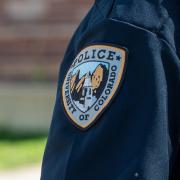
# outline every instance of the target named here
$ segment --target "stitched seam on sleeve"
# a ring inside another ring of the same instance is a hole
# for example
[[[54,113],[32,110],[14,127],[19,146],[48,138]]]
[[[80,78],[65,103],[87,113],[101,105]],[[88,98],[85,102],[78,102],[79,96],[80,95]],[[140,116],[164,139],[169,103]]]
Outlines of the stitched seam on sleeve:
[[[160,37],[158,37],[158,33],[152,31],[148,29],[134,24],[124,21],[111,18],[108,19],[111,20],[125,24],[126,24],[133,27],[147,32],[150,33],[158,38],[158,39],[163,41],[167,43],[165,44],[168,44],[169,48],[170,46],[176,53],[176,50],[174,46],[172,45],[166,40]]]

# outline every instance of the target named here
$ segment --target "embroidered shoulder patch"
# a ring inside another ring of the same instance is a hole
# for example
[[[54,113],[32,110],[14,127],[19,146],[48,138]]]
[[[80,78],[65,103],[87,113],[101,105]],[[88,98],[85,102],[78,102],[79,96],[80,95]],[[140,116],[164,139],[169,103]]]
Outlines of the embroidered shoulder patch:
[[[107,107],[118,90],[124,73],[126,61],[126,51],[125,49],[108,45],[93,45],[85,48],[79,53],[73,62],[65,78],[62,89],[63,104],[66,112],[72,122],[78,127],[82,129],[86,129],[90,127],[98,118]]]

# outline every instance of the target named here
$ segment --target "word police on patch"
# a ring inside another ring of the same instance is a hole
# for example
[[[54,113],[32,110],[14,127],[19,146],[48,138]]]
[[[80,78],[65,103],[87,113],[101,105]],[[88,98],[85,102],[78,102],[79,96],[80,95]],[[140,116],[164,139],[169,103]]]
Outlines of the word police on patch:
[[[85,48],[79,53],[73,62],[64,80],[62,90],[63,104],[66,112],[72,122],[78,127],[82,129],[86,129],[90,127],[98,118],[109,104],[119,88],[124,73],[126,61],[126,53],[125,49],[108,45],[93,45]]]

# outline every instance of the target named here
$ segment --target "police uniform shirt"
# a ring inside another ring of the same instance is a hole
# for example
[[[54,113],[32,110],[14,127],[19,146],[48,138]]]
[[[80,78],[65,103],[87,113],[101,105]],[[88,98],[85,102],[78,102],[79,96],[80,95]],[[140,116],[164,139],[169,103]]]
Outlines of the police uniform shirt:
[[[131,180],[135,179],[144,180],[166,180],[171,179],[178,180],[179,159],[178,159],[180,140],[180,94],[179,90],[180,80],[180,37],[179,33],[180,25],[179,21],[180,7],[179,0],[97,0],[75,33],[67,49],[60,69],[57,94],[52,122],[43,161],[41,180]]]

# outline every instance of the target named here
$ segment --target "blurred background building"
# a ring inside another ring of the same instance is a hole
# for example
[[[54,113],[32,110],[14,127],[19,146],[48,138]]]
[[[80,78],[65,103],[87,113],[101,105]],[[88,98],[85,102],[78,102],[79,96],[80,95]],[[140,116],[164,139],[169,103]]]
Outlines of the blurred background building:
[[[94,0],[0,0],[0,131],[10,131],[30,133],[42,132],[47,132],[50,123],[54,102],[54,98],[56,94],[56,84],[59,67],[69,40],[80,21],[85,15],[92,4]]]
[[[0,180],[39,180],[42,158],[47,138],[47,134],[50,124],[55,100],[58,72],[67,45],[73,33],[82,19],[85,15],[92,4],[94,0],[0,0]]]

